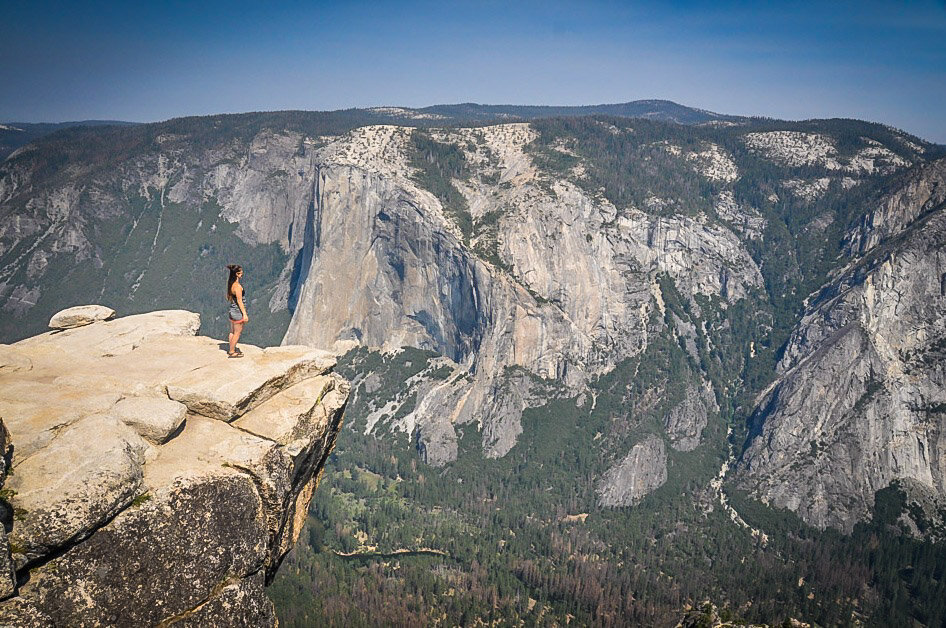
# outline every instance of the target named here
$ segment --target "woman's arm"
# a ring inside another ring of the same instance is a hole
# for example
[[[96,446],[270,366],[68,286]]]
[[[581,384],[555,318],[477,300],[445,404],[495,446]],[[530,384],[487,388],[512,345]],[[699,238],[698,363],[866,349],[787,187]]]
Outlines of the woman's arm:
[[[243,315],[243,318],[241,322],[246,323],[250,320],[249,319],[245,309],[243,297],[243,289],[241,285],[235,284],[233,287],[233,291],[236,298],[236,301]]]

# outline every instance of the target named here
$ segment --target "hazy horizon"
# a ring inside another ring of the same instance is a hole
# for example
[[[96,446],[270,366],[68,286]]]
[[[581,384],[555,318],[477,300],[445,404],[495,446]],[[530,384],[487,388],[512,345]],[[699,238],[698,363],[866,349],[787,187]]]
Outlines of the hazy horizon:
[[[174,119],[192,117],[206,117],[218,115],[238,115],[256,113],[276,113],[282,111],[303,111],[325,113],[354,109],[397,108],[422,109],[437,106],[452,106],[469,104],[483,106],[520,106],[565,107],[604,106],[625,104],[633,101],[627,101],[620,103],[574,103],[567,104],[551,103],[480,103],[474,102],[436,103],[414,107],[389,103],[368,105],[361,107],[349,107],[342,109],[281,109],[265,110],[225,111],[177,116],[154,120],[124,120],[97,118],[92,118],[81,120],[0,120],[0,124],[14,125],[18,124],[62,124],[96,122],[101,123],[132,124],[149,124],[163,122]],[[720,111],[710,111],[716,114],[736,116],[779,119],[787,121],[802,121],[827,118],[774,118],[770,116],[745,114],[740,112]],[[674,102],[675,104],[696,109],[707,110],[702,107],[660,98],[641,98],[636,102],[657,101]],[[900,129],[931,143],[946,145],[946,141],[938,141],[913,132],[909,129]],[[867,122],[897,126],[881,120],[860,119]],[[836,119],[853,118],[846,116],[835,116]]]
[[[946,143],[946,45],[946,2],[803,2],[774,7],[735,1],[665,4],[654,2],[476,2],[454,5],[414,0],[400,3],[295,2],[271,6],[248,3],[150,4],[36,2],[11,4],[0,27],[0,120],[24,123],[99,120],[150,122],[195,115],[290,110],[326,111],[386,106],[420,107],[457,103],[568,106],[660,99],[725,114],[787,119],[854,118],[892,125],[931,141]]]

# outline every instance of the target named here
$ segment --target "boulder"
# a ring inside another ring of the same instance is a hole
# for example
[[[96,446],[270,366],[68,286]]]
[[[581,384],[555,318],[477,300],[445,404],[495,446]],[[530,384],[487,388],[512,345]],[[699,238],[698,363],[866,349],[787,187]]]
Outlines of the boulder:
[[[48,325],[51,329],[60,330],[68,329],[85,326],[100,321],[109,320],[115,316],[115,311],[110,308],[99,305],[86,305],[82,306],[77,306],[65,309],[54,315],[50,320]]]
[[[115,416],[135,430],[140,435],[155,444],[161,444],[167,441],[184,423],[187,409],[183,404],[163,397],[130,397],[121,400],[115,404],[114,411]]]
[[[13,529],[10,535],[17,564],[22,566],[87,536],[125,507],[141,492],[143,443],[135,432],[110,415],[92,415],[65,429],[44,448],[22,461],[17,458],[16,473],[9,478],[8,487],[13,494],[11,501],[15,508]]]

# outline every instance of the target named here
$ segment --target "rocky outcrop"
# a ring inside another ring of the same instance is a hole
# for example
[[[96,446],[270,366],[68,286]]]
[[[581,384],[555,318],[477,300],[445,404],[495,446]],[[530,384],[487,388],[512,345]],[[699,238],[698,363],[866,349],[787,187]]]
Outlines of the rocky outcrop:
[[[875,493],[896,481],[906,488],[915,487],[941,499],[946,493],[946,266],[946,204],[934,204],[945,162],[941,160],[907,177],[905,187],[891,195],[868,222],[879,229],[874,235],[859,226],[849,240],[859,247],[875,243],[834,282],[826,287],[792,334],[778,368],[780,376],[760,400],[754,417],[755,429],[737,472],[738,484],[766,502],[793,510],[813,525],[850,530],[857,521],[870,517]],[[897,207],[906,215],[889,215]]]
[[[91,305],[87,306],[78,306],[61,311],[54,315],[49,322],[50,329],[68,329],[87,325],[102,320],[107,320],[115,316],[115,312],[113,309],[98,305]]]
[[[607,471],[598,484],[597,490],[599,505],[608,507],[633,506],[647,495],[663,485],[667,478],[667,456],[663,439],[657,436],[651,435],[635,445],[622,460]]]
[[[924,168],[914,169],[905,173],[896,190],[877,201],[871,211],[866,214],[862,220],[844,239],[848,253],[854,255],[863,254],[883,241],[901,232],[922,215],[942,205],[946,200],[946,160],[939,160]]]
[[[711,387],[706,384],[701,390],[691,383],[687,386],[684,400],[670,409],[663,421],[672,447],[679,451],[690,451],[694,449],[700,444],[703,431],[707,424],[709,411],[719,411]]]
[[[158,311],[49,333],[0,347],[0,413],[13,445],[2,494],[6,515],[6,547],[0,547],[0,572],[8,560],[16,568],[13,578],[0,578],[0,619],[4,625],[274,625],[275,615],[262,590],[299,534],[315,485],[337,434],[350,387],[346,381],[332,372],[333,355],[299,345],[262,349],[243,344],[243,359],[228,359],[223,342],[195,336],[200,318],[187,311]]]
[[[822,134],[793,131],[772,131],[768,132],[755,132],[746,134],[745,139],[747,146],[751,149],[757,151],[766,157],[789,166],[820,165],[829,170],[837,170],[843,168],[837,159],[838,152],[831,137]]]

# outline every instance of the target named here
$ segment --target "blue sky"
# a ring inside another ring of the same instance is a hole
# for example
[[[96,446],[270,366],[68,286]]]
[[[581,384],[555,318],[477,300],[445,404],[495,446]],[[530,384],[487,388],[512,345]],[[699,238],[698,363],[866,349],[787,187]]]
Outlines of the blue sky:
[[[81,2],[63,3],[5,0],[0,9],[0,121],[54,121],[87,119],[158,120],[185,115],[281,109],[330,109],[385,105],[421,106],[472,101],[493,104],[596,104],[658,97],[719,112],[787,118],[854,117],[892,124],[931,140],[946,143],[946,0],[891,2],[561,2],[555,1],[405,2]]]

